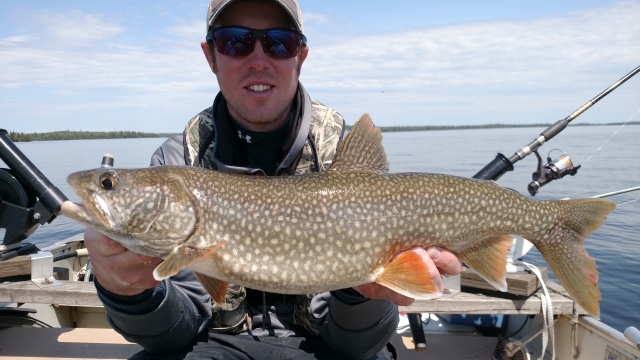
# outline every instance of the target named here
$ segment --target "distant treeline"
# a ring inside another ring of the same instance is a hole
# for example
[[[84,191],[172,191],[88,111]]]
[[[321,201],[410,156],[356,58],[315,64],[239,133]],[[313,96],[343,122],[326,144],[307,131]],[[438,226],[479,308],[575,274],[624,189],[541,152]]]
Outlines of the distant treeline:
[[[100,139],[136,138],[145,138],[168,137],[175,135],[175,133],[151,133],[127,131],[94,132],[89,131],[60,131],[41,133],[25,133],[9,132],[9,138],[15,142],[41,141],[62,140]]]
[[[177,134],[174,133],[151,133],[127,131],[96,132],[84,131],[67,131],[61,131],[41,133],[35,133],[9,132],[9,138],[15,142],[63,140],[98,139],[137,138],[146,138],[169,137]],[[384,126],[380,127],[382,132],[424,131],[455,130],[478,129],[513,128],[548,127],[552,124],[546,123],[539,124],[496,124],[474,125],[444,126]],[[596,126],[621,125],[625,123],[616,123],[598,124],[582,123],[571,124],[568,126]],[[640,125],[640,121],[626,123],[626,125]],[[347,129],[351,130],[351,125],[347,125]]]
[[[18,132],[12,132],[8,131],[8,137],[14,142],[27,142],[31,141],[31,136],[30,138],[29,134]]]
[[[382,132],[394,132],[417,131],[428,131],[451,130],[482,129],[509,128],[518,128],[541,127],[548,127],[552,125],[549,123],[542,123],[538,124],[496,124],[474,125],[444,126],[383,126],[379,127]],[[596,126],[619,125],[625,124],[623,123],[592,124],[589,123],[575,123],[568,126]],[[625,125],[640,125],[640,122],[629,122]],[[351,125],[347,125],[347,129],[351,130]]]

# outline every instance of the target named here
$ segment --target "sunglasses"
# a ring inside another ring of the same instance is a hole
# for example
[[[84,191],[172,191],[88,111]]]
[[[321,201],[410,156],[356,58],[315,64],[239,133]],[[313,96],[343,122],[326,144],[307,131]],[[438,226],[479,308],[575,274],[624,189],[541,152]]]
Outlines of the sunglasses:
[[[273,58],[280,59],[287,59],[296,56],[301,47],[306,45],[306,38],[302,33],[288,29],[271,29],[259,30],[237,26],[224,26],[211,29],[207,35],[206,40],[209,43],[213,42],[218,52],[224,55],[237,57],[246,56],[253,52],[256,40],[260,38],[264,53]]]

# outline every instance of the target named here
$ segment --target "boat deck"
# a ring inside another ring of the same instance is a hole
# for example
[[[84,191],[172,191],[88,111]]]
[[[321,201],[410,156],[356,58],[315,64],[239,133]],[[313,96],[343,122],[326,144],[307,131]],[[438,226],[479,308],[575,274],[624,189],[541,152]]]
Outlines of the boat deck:
[[[464,291],[451,298],[441,298],[429,301],[416,301],[413,305],[399,308],[404,312],[421,312],[455,314],[513,314],[530,315],[541,314],[541,289],[530,296],[517,296],[482,290],[470,292]],[[30,281],[21,281],[12,283],[0,284],[0,302],[52,304],[59,306],[90,307],[103,306],[98,298],[93,283],[72,281],[60,281],[62,286],[40,289]],[[566,294],[561,286],[549,281],[548,285],[553,306],[554,314],[572,314],[574,303]],[[580,308],[579,313],[584,315],[585,311]]]
[[[0,360],[18,359],[25,360],[44,360],[109,359],[126,359],[141,350],[140,345],[129,343],[112,329],[84,329],[20,327],[13,327],[0,330]],[[434,360],[455,359],[490,359],[496,344],[496,338],[487,337],[456,335],[435,335],[427,334],[428,351],[420,353],[412,351],[411,338],[395,335],[391,342],[397,350],[399,358],[407,360],[416,359],[430,359]]]
[[[126,359],[142,349],[139,345],[128,342],[112,329],[68,328],[12,327],[0,330],[0,359],[42,360],[93,359]]]
[[[62,328],[13,327],[0,330],[0,359],[38,359],[42,360],[65,359],[125,359],[141,350],[140,345],[129,343],[113,330],[106,328],[88,328],[81,323],[74,323],[78,328],[64,327],[69,325],[59,324]],[[450,314],[510,314],[533,315],[541,313],[541,290],[530,296],[518,296],[482,290],[467,289],[451,298],[442,298],[432,301],[416,301],[413,305],[399,308],[403,312],[410,312]],[[0,302],[10,303],[47,304],[58,309],[85,309],[95,311],[101,310],[102,304],[98,298],[93,283],[73,281],[61,281],[61,286],[41,289],[30,281],[17,282],[0,284]],[[411,337],[395,335],[392,341],[402,359],[451,359],[452,351],[460,351],[452,358],[463,359],[491,358],[496,344],[496,338],[453,334],[441,335],[426,334],[428,349],[426,353],[414,352]],[[559,285],[548,281],[555,315],[572,314],[574,303]],[[104,313],[96,313],[95,316],[104,318]],[[105,321],[96,326],[105,327]]]

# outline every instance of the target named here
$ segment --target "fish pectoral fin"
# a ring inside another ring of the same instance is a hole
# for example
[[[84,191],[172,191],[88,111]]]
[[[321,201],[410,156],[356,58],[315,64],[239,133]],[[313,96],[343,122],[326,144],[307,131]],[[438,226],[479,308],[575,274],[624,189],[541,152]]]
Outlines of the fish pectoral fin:
[[[382,273],[376,278],[375,282],[401,294],[416,299],[431,299],[439,296],[440,294],[436,286],[430,278],[431,275],[427,266],[421,256],[413,251],[405,251],[386,265]]]
[[[220,304],[224,302],[227,290],[228,282],[204,275],[200,273],[194,271],[195,276],[205,289],[211,296],[215,303]]]
[[[153,274],[154,278],[159,281],[165,279],[178,273],[180,269],[190,266],[193,263],[216,251],[219,248],[226,243],[226,241],[222,241],[217,244],[209,248],[200,249],[189,246],[181,246],[177,248],[161,263],[154,269]]]
[[[507,257],[511,246],[513,242],[513,238],[509,234],[499,233],[484,235],[473,241],[471,246],[457,254],[460,259],[485,280],[497,289],[501,291],[507,291],[506,272]]]

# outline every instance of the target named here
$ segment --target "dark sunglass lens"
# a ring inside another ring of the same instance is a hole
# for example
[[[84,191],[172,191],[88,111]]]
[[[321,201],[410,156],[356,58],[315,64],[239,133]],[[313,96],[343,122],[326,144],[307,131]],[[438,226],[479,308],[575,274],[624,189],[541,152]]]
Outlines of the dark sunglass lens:
[[[236,28],[223,28],[215,31],[214,36],[214,40],[217,51],[222,54],[230,56],[245,56],[249,54],[253,51],[254,39],[252,35],[248,30]]]
[[[270,30],[263,39],[263,47],[268,56],[280,59],[290,58],[296,56],[301,42],[301,35],[293,31],[279,30]]]

